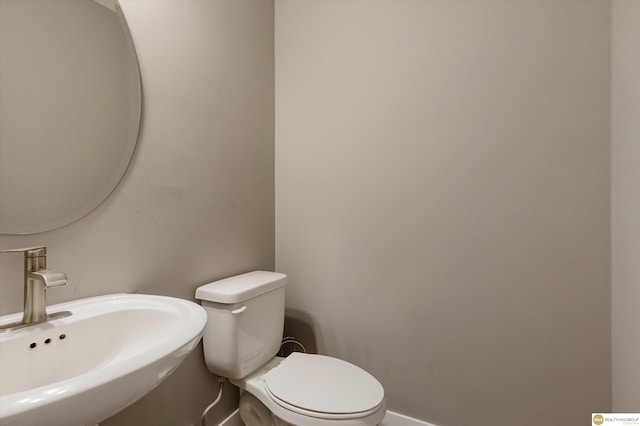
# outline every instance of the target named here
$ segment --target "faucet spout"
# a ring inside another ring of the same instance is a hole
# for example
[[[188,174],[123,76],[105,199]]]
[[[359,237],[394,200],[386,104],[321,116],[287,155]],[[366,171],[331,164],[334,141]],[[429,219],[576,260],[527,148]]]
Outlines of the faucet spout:
[[[53,271],[45,269],[42,269],[37,271],[31,272],[27,272],[27,277],[33,280],[43,281],[45,288],[55,287],[68,284],[68,280],[67,275],[63,272]]]
[[[24,308],[22,322],[24,324],[29,324],[41,322],[48,319],[48,315],[46,311],[46,289],[52,287],[66,285],[68,281],[66,274],[62,272],[53,271],[45,269],[41,269],[34,271],[25,271]]]

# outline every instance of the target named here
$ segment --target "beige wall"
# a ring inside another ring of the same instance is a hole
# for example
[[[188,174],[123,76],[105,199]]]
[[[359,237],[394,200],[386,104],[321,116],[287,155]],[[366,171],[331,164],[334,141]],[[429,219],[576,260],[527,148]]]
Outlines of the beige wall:
[[[115,292],[156,293],[193,299],[195,289],[199,284],[254,269],[274,269],[274,175],[273,3],[260,1],[122,1],[123,11],[128,20],[140,60],[144,94],[144,112],[139,147],[129,172],[114,194],[95,211],[80,221],[59,230],[31,236],[0,236],[0,248],[19,247],[41,244],[49,246],[49,266],[69,273],[70,285],[49,291],[50,303]],[[217,382],[206,370],[199,347],[180,369],[153,393],[104,425],[176,425],[199,424],[201,412],[217,393]],[[21,311],[22,292],[21,256],[3,254],[0,258],[0,313]],[[216,410],[213,417],[226,410]]]
[[[607,1],[276,1],[276,268],[290,277],[286,301],[291,315],[312,325],[320,352],[350,360],[375,374],[385,386],[390,408],[443,426],[486,425],[582,425],[592,412],[611,410],[609,231],[609,102],[610,6]]]
[[[640,2],[615,0],[613,4],[612,71],[612,258],[612,336],[613,368],[613,409],[618,412],[637,412],[640,406],[640,370],[637,363],[640,355],[640,197]]]

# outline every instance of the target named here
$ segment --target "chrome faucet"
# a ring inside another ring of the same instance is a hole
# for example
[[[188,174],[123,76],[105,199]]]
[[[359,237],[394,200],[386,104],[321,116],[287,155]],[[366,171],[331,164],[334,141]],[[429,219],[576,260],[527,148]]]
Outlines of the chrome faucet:
[[[0,332],[5,332],[44,322],[52,319],[65,317],[71,315],[71,312],[65,311],[48,314],[46,310],[46,289],[59,286],[66,285],[68,281],[66,273],[53,271],[46,269],[46,257],[47,251],[46,247],[32,247],[28,248],[2,250],[1,252],[20,252],[24,253],[24,307],[23,316],[21,321],[0,326]]]

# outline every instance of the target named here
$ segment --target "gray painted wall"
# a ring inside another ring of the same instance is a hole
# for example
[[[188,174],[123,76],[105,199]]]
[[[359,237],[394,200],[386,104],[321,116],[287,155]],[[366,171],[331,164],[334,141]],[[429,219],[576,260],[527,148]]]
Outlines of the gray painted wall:
[[[290,276],[287,298],[290,320],[320,352],[352,361],[376,375],[385,387],[390,408],[443,426],[526,425],[580,425],[594,411],[611,410],[609,183],[610,4],[605,1],[317,1],[313,2],[276,1],[276,268]]]
[[[612,342],[613,364],[613,409],[618,412],[638,412],[640,405],[640,369],[638,363],[640,352],[640,185],[640,2],[615,0],[613,4],[612,71],[612,259]]]
[[[0,248],[20,247],[41,244],[49,247],[48,266],[68,273],[70,285],[49,291],[49,302],[53,303],[102,294],[122,292],[154,293],[193,299],[195,287],[206,282],[255,269],[274,269],[274,128],[273,3],[260,1],[123,1],[122,7],[129,24],[141,64],[144,98],[143,124],[138,149],[129,172],[114,194],[94,212],[80,221],[59,230],[28,236],[0,236]],[[200,415],[217,391],[217,380],[205,370],[200,346],[167,381],[145,398],[103,425],[176,425],[199,424]],[[22,258],[17,255],[0,255],[0,312],[19,312],[22,308]],[[230,411],[235,392],[228,392],[227,408],[216,411],[212,417]]]

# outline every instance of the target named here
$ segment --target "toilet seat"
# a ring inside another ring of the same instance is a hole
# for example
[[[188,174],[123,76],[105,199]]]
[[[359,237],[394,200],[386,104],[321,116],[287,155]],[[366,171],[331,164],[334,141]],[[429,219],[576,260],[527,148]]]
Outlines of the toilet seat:
[[[276,403],[290,410],[303,414],[315,417],[341,419],[365,416],[377,410],[384,400],[384,391],[380,383],[371,375],[361,368],[342,360],[327,356],[293,353],[276,367],[267,372],[264,377],[267,392]]]
[[[275,358],[249,376],[242,379],[230,379],[231,383],[252,394],[277,417],[292,425],[319,426],[371,426],[380,424],[386,413],[383,388],[375,378],[360,368],[345,361],[319,355],[293,353],[287,358]],[[331,394],[336,391],[341,387],[340,397],[345,401],[333,406],[329,405],[332,400]],[[325,372],[318,377],[328,379],[311,382],[314,371]],[[319,400],[314,400],[314,395],[319,396]],[[298,389],[298,395],[291,389]],[[303,393],[306,397],[298,398]],[[321,396],[322,392],[329,395]],[[287,384],[293,387],[286,388]]]

